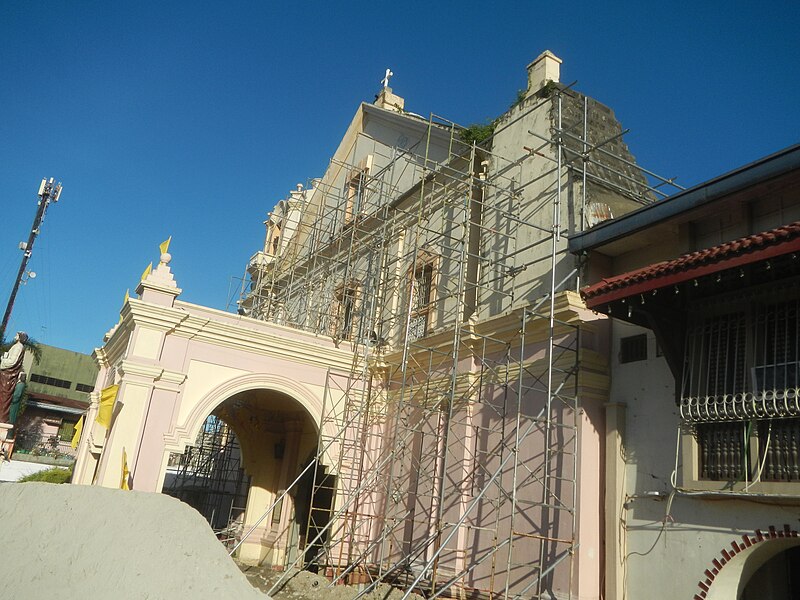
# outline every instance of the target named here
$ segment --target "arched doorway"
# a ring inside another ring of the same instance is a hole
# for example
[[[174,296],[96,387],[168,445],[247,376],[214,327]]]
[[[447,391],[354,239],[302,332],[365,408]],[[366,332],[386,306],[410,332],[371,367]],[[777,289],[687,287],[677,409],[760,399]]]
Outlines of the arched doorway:
[[[308,477],[315,469],[308,470],[304,477],[299,476],[316,455],[318,436],[316,422],[300,402],[285,392],[259,387],[238,391],[214,407],[199,429],[194,446],[188,446],[183,455],[170,455],[170,462],[179,466],[172,477],[168,471],[162,491],[182,499],[200,511],[231,547],[250,531],[237,553],[243,562],[286,566],[304,550],[308,527],[311,492]],[[316,471],[325,472],[319,465]]]
[[[739,600],[792,600],[800,597],[800,545],[795,545],[778,552],[765,560],[748,579]],[[754,555],[754,559],[760,558]]]

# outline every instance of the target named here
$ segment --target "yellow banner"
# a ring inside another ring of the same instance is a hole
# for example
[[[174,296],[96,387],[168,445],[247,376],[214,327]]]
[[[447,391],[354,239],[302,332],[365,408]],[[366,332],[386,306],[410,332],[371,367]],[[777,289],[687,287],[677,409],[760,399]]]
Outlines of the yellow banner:
[[[120,485],[120,489],[124,490],[128,490],[130,489],[128,481],[129,479],[129,471],[127,461],[127,457],[125,449],[123,447],[122,458],[122,472]]]
[[[74,430],[74,434],[71,441],[71,446],[73,450],[76,449],[79,443],[82,431],[84,418],[82,415],[79,420],[76,424]]]
[[[99,410],[95,421],[107,429],[109,429],[111,425],[113,406],[119,389],[119,385],[113,385],[101,390],[101,396]]]
[[[170,237],[159,245],[160,253],[163,254],[167,253],[171,240],[171,236],[168,236]]]

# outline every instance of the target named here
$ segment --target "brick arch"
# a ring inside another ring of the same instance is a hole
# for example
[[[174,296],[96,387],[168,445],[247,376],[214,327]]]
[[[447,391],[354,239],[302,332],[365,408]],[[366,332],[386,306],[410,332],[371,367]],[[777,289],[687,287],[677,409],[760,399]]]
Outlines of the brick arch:
[[[718,598],[739,597],[735,591],[732,597],[731,590],[739,590],[744,575],[748,579],[758,566],[781,551],[800,544],[800,535],[788,525],[784,524],[782,530],[770,525],[766,533],[757,528],[753,534],[743,534],[740,539],[734,539],[728,548],[722,548],[719,554],[704,571],[704,578],[698,582],[699,591],[694,595],[693,600],[714,600]],[[765,557],[755,568],[746,569],[747,561],[758,554],[763,553]]]

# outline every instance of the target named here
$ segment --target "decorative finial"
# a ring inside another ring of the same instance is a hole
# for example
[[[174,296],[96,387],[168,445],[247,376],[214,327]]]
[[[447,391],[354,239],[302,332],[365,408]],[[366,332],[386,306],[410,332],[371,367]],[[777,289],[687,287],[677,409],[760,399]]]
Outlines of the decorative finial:
[[[160,255],[160,263],[165,264],[169,264],[170,260],[171,260],[171,256],[168,252],[169,247],[171,240],[171,236],[169,236],[168,239],[163,242],[159,245]]]
[[[387,67],[384,78],[381,81],[382,84],[384,89],[389,87],[389,83],[390,77],[391,77],[395,74],[388,68]]]

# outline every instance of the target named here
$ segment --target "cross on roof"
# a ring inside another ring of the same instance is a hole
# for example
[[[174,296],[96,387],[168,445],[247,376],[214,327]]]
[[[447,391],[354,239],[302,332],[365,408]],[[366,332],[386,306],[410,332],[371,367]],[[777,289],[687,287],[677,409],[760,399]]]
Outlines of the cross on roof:
[[[389,85],[389,81],[390,77],[394,75],[392,71],[388,68],[387,67],[386,72],[384,77],[381,81],[383,88],[387,88]]]

